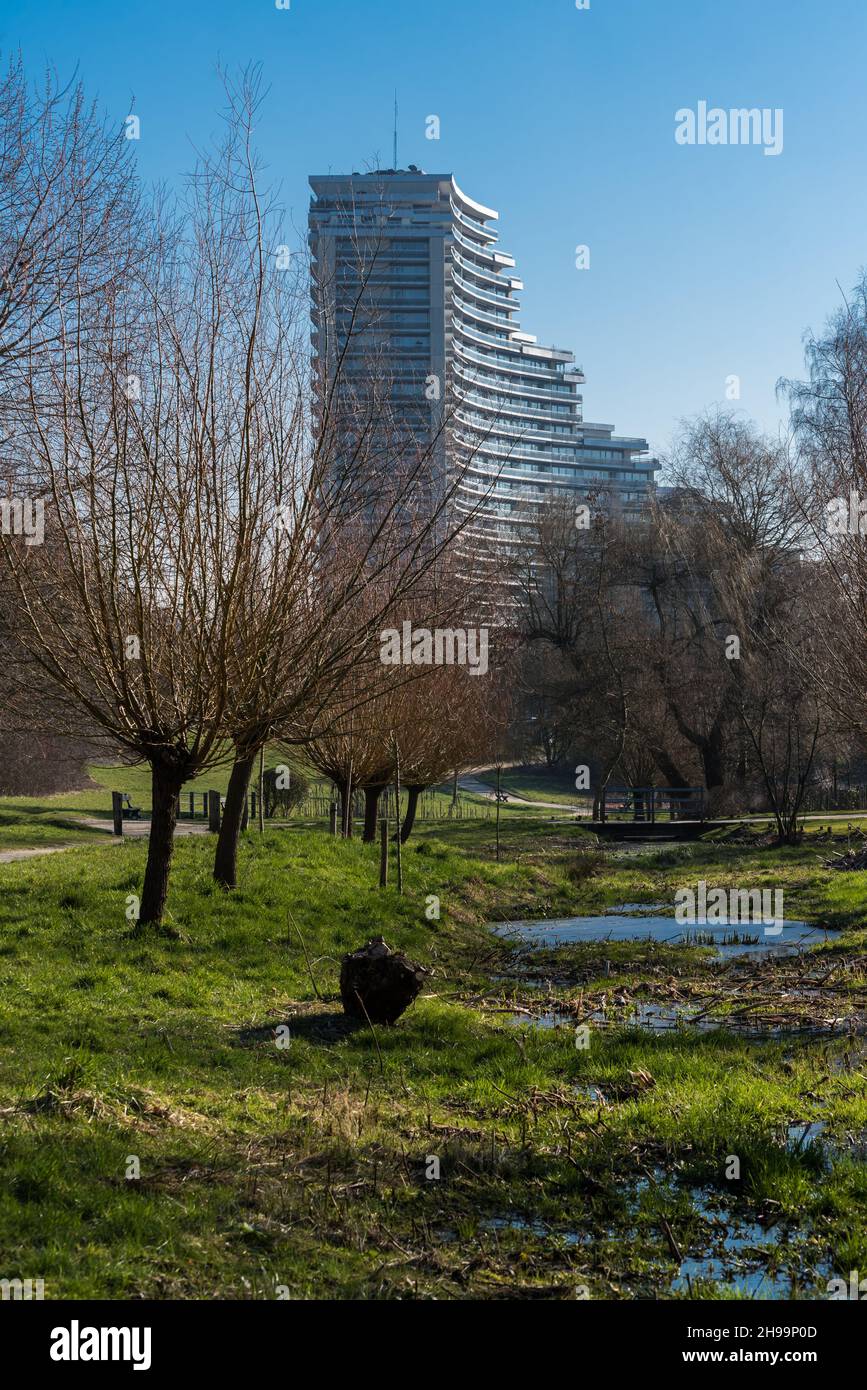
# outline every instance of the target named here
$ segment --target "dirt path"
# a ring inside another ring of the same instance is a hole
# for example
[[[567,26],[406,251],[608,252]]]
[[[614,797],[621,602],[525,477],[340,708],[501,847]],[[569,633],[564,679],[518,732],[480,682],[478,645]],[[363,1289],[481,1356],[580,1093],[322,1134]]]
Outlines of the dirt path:
[[[0,863],[11,863],[43,855],[60,853],[76,847],[75,843],[66,845],[24,848],[0,851]]]
[[[592,817],[592,811],[588,808],[583,808],[570,803],[531,800],[512,790],[508,790],[505,794],[509,803],[518,803],[523,806],[564,811],[579,817]],[[496,792],[487,784],[472,775],[458,777],[458,784],[461,789],[491,801],[496,801]]]
[[[84,817],[76,820],[76,824],[107,834],[114,844],[122,843],[122,839],[142,839],[148,836],[150,829],[150,820],[124,822],[124,837],[115,837],[112,822],[93,817]],[[64,852],[78,848],[87,847],[92,841],[83,840],[55,846],[37,846],[0,850],[0,864],[17,862],[40,856]],[[174,833],[178,837],[209,834],[207,822],[178,822]]]
[[[150,831],[150,819],[124,821],[124,837],[115,837],[113,831],[113,823],[101,818],[82,818],[79,823],[95,830],[108,833],[118,844],[122,838],[146,838]],[[202,821],[178,821],[175,828],[175,837],[209,834],[208,822]]]

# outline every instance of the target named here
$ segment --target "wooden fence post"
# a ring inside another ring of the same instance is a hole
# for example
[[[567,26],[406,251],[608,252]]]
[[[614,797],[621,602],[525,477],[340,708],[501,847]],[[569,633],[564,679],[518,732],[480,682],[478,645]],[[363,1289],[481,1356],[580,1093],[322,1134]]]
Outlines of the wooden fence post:
[[[386,887],[388,876],[388,832],[389,822],[387,818],[380,818],[380,887]]]
[[[115,836],[123,836],[123,816],[122,812],[123,806],[122,793],[113,791],[112,796],[113,827]]]
[[[221,812],[220,799],[220,795],[218,791],[210,790],[207,794],[207,799],[209,826],[209,830],[218,834],[220,827]]]
[[[400,774],[401,769],[400,760],[400,750],[398,741],[392,733],[392,737],[395,759],[394,787],[395,795],[395,833],[396,855],[397,887],[398,895],[403,893],[403,882],[401,844],[401,812],[400,793],[401,789]]]
[[[332,836],[337,836],[337,827],[338,807],[336,802],[332,801],[330,804],[330,832]]]

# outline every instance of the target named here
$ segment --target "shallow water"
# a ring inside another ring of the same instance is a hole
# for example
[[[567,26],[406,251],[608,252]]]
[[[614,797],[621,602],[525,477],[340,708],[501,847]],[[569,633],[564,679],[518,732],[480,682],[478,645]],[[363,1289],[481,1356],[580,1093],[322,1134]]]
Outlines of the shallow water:
[[[808,1147],[819,1142],[823,1135],[827,1125],[824,1121],[802,1122],[791,1123],[787,1128],[787,1136],[786,1145],[790,1152],[797,1153],[803,1152]]]
[[[812,1121],[795,1121],[787,1126],[786,1137],[786,1146],[790,1153],[800,1154],[811,1148],[818,1150],[825,1168],[829,1168],[834,1161],[847,1160],[861,1164],[867,1162],[867,1130],[849,1131],[841,1135],[829,1136],[827,1132],[827,1124],[824,1120]]]
[[[826,1039],[845,1036],[849,1029],[844,1021],[835,1027],[782,1021],[768,1022],[704,1013],[697,1004],[637,1001],[628,1013],[608,1012],[602,1009],[585,1008],[580,1021],[604,1028],[631,1027],[661,1033],[692,1029],[702,1034],[726,1030],[745,1038],[764,1040],[797,1037]],[[546,1029],[563,1027],[576,1028],[578,1020],[572,1012],[552,1008],[540,1013],[518,1012],[507,1015],[505,1022],[514,1027],[531,1026]],[[831,1061],[827,1064],[832,1071],[848,1069],[843,1061]]]
[[[782,924],[782,929],[756,924],[742,923],[735,926],[714,924],[681,925],[672,917],[611,914],[610,915],[499,923],[493,928],[498,935],[539,947],[553,947],[591,941],[654,941],[666,944],[691,944],[699,934],[701,944],[713,940],[717,959],[723,960],[742,955],[763,956],[785,955],[830,939],[824,929],[811,927],[804,921],[790,921]],[[735,935],[759,939],[732,940]]]
[[[684,1246],[676,1272],[668,1278],[671,1293],[691,1293],[695,1283],[712,1284],[758,1300],[788,1299],[800,1291],[810,1298],[823,1298],[833,1270],[826,1258],[816,1262],[812,1251],[799,1259],[783,1261],[781,1255],[792,1251],[787,1230],[779,1226],[762,1224],[726,1209],[718,1195],[707,1189],[692,1187],[687,1190],[692,1208],[701,1224],[691,1229],[691,1240],[679,1236]],[[481,1223],[481,1229],[494,1234],[513,1232],[577,1247],[591,1248],[598,1239],[626,1239],[635,1228],[630,1224],[627,1228],[608,1226],[602,1232],[579,1228],[558,1230],[543,1222],[512,1215],[490,1218]],[[646,1200],[667,1214],[678,1231],[684,1227],[683,1214],[676,1213],[677,1190],[669,1187],[660,1171],[657,1181],[639,1180],[629,1188],[628,1204],[633,1220]]]

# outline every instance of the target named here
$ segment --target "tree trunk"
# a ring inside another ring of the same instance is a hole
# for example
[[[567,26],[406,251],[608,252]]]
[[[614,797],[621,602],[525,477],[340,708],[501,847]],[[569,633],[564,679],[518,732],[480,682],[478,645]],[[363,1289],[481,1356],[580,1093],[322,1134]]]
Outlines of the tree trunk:
[[[406,843],[413,829],[416,817],[417,808],[420,795],[424,788],[420,785],[410,784],[407,788],[408,795],[407,806],[400,833],[401,843]]]
[[[335,779],[335,785],[337,789],[339,802],[339,819],[340,833],[343,838],[351,838],[353,830],[351,808],[348,803],[350,792],[348,779]]]
[[[216,882],[228,890],[237,886],[237,855],[240,830],[252,771],[256,756],[254,752],[242,757],[236,757],[231,771],[215,853],[213,876]]]
[[[395,836],[396,852],[397,886],[398,894],[402,894],[403,884],[400,827],[400,792],[401,788],[400,775],[400,752],[398,740],[392,734],[395,763],[394,777],[395,799],[395,826],[396,832]]]
[[[364,787],[365,812],[364,816],[363,843],[370,843],[375,842],[377,834],[377,824],[379,801],[384,788],[382,784]]]
[[[722,729],[716,724],[700,748],[700,752],[706,787],[709,792],[725,785],[726,778],[725,739]]]
[[[663,748],[657,745],[650,745],[650,751],[657,769],[664,776],[669,787],[683,788],[689,785],[689,780],[668,752]]]
[[[147,860],[139,913],[139,925],[159,926],[162,921],[167,897],[169,876],[174,844],[174,832],[177,820],[178,794],[185,778],[178,770],[153,763],[152,768],[152,808]]]

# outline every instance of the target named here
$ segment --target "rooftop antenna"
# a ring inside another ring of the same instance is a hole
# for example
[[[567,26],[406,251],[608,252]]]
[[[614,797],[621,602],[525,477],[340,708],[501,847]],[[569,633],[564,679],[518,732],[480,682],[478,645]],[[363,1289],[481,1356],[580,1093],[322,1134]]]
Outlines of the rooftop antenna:
[[[393,168],[397,171],[398,165],[398,110],[397,93],[395,89],[394,106],[394,132],[393,155]]]

